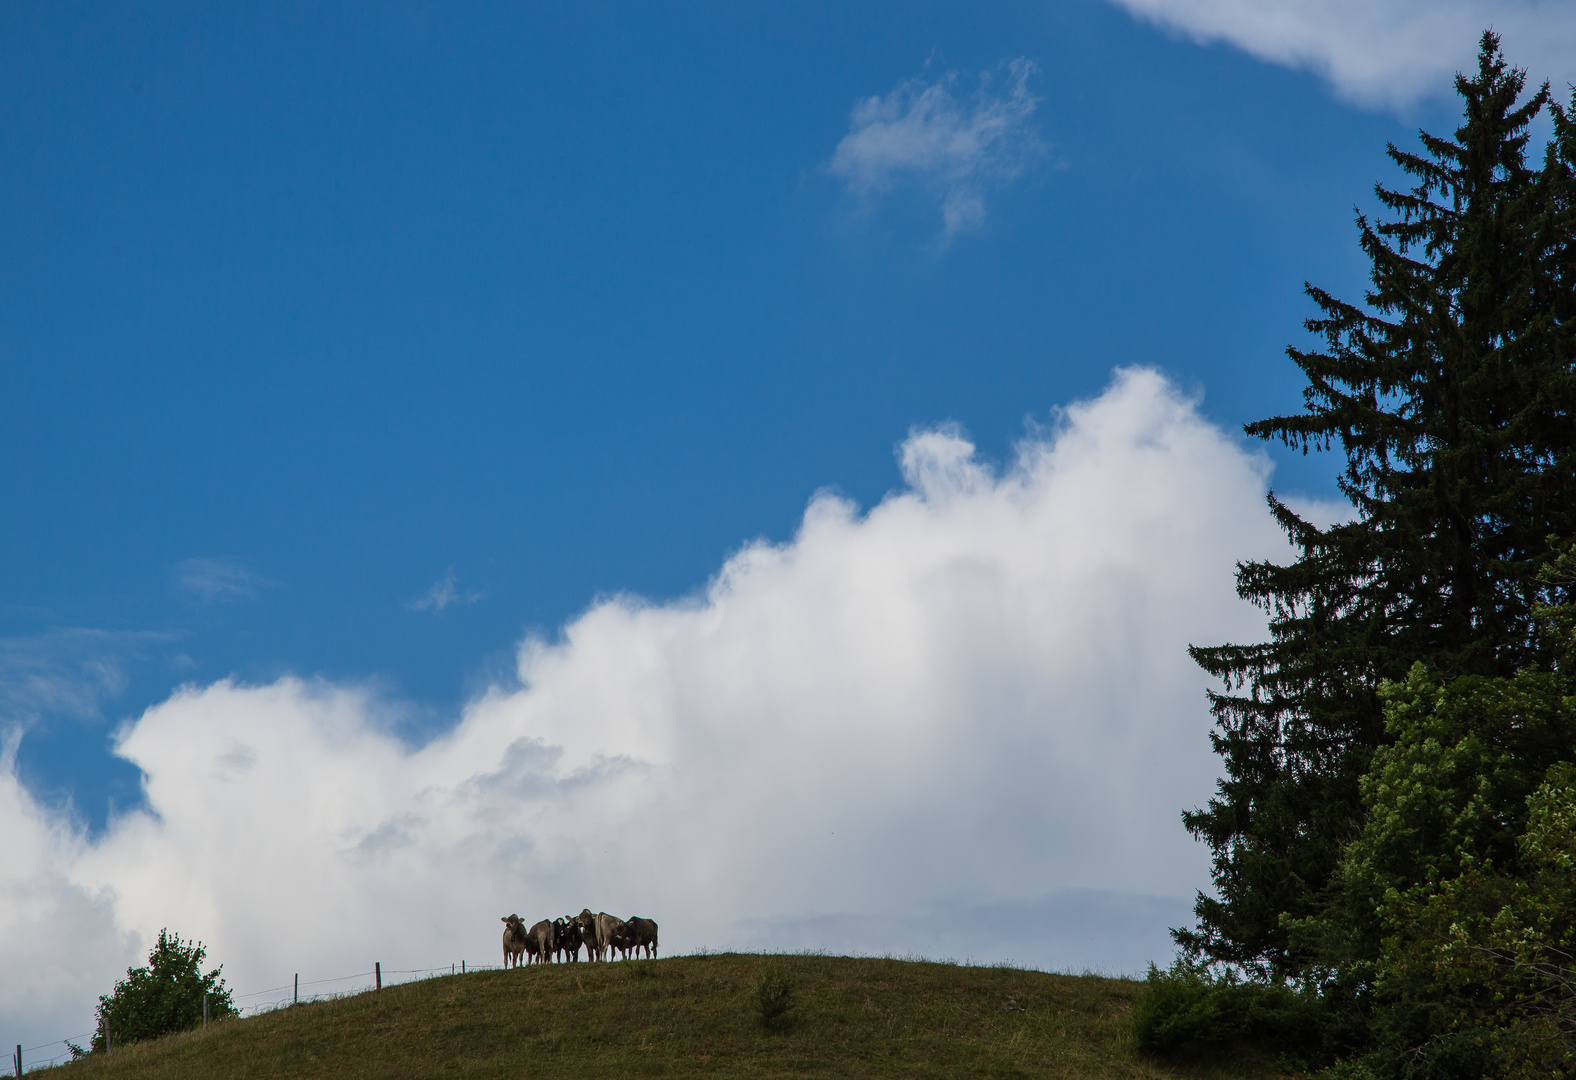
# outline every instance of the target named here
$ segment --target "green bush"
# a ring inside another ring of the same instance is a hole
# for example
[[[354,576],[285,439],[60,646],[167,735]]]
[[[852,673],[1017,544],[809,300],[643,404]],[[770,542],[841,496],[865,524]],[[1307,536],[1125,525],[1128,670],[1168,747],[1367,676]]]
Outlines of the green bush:
[[[129,969],[125,980],[118,981],[111,995],[100,996],[98,1009],[99,1025],[91,1044],[94,1051],[107,1049],[106,1032],[113,1044],[149,1039],[197,1027],[203,1022],[204,995],[208,996],[209,1016],[215,1020],[236,1015],[232,995],[220,976],[222,966],[203,975],[200,968],[207,952],[200,942],[184,942],[176,935],[163,928],[149,957],[148,966]]]
[[[1235,1041],[1239,1034],[1225,1015],[1223,998],[1205,972],[1179,958],[1168,971],[1162,971],[1152,962],[1149,966],[1145,989],[1134,1010],[1134,1034],[1140,1051],[1162,1057],[1179,1057],[1197,1054]]]
[[[793,978],[768,968],[757,986],[757,1001],[762,1025],[769,1030],[786,1027],[791,1023],[789,1012],[793,1005],[795,986]]]
[[[1231,973],[1215,978],[1206,967],[1179,958],[1164,972],[1151,963],[1144,990],[1135,1007],[1132,1029],[1140,1051],[1168,1060],[1187,1060],[1232,1049],[1252,1048],[1278,1058],[1303,1063],[1326,1060],[1330,1049],[1326,1044],[1327,1025],[1323,1005],[1317,995],[1280,985],[1241,981]]]

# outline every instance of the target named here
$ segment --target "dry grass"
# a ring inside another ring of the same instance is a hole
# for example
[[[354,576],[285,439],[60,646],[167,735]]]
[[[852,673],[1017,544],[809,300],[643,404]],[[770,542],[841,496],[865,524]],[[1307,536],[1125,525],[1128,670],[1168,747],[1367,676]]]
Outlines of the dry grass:
[[[1141,1059],[1132,1050],[1127,1021],[1140,984],[1126,980],[896,960],[797,955],[718,954],[615,963],[559,965],[445,977],[239,1020],[85,1059],[54,1071],[65,1080],[177,1080],[181,1078],[388,1078],[454,1076],[606,1077],[637,1076],[791,1077],[1047,1077],[1051,1078],[1274,1077],[1279,1073],[1251,1063],[1179,1071]],[[769,1029],[761,1023],[761,983],[768,970],[793,981],[793,1007]]]

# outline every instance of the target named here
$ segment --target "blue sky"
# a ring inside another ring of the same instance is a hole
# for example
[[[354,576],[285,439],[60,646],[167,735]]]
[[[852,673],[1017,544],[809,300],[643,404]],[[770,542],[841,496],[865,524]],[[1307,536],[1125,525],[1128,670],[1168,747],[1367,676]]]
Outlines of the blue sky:
[[[152,9],[106,17],[99,7],[8,6],[0,130],[6,152],[0,323],[4,457],[4,630],[66,666],[109,664],[118,672],[90,712],[40,708],[18,756],[29,785],[101,824],[107,800],[135,799],[135,776],[106,758],[108,729],[186,681],[299,673],[375,680],[409,703],[414,728],[441,726],[527,628],[551,631],[602,592],[681,595],[703,584],[725,554],[753,537],[787,538],[812,491],[830,485],[866,505],[898,482],[892,449],[912,425],[955,419],[995,458],[1053,406],[1096,391],[1118,363],[1155,363],[1205,395],[1205,411],[1229,426],[1296,403],[1297,382],[1280,350],[1298,337],[1305,277],[1352,295],[1361,284],[1350,219],[1405,124],[1338,104],[1313,77],[1172,39],[1103,4],[970,6],[688,5],[612,10],[427,5]],[[1031,60],[1032,131],[1044,147],[1013,180],[988,181],[980,227],[945,241],[934,192],[914,182],[862,200],[827,169],[857,101],[957,71],[961,95],[1016,57]],[[456,601],[417,612],[411,604],[449,578]],[[1280,482],[1319,489],[1326,470],[1291,466]],[[48,639],[67,629],[104,633],[98,641]],[[189,580],[206,564],[217,588]]]
[[[1365,282],[1352,213],[1390,173],[1384,145],[1455,125],[1447,79],[1488,21],[1536,27],[1537,4],[1469,5],[1448,52],[1392,48],[1427,11],[1398,0],[1369,37],[1340,33],[1314,0],[1264,9],[1311,9],[1315,33],[1188,1],[998,4],[339,5],[5,5],[0,20],[0,613],[0,717],[26,797],[100,837],[112,812],[145,806],[147,765],[113,753],[112,735],[183,686],[277,687],[289,675],[375,702],[376,723],[414,749],[459,725],[468,701],[519,688],[522,640],[551,643],[598,598],[629,594],[683,611],[746,544],[792,542],[814,493],[830,489],[863,509],[925,487],[923,461],[953,459],[909,437],[950,421],[971,439],[979,468],[1012,470],[1017,443],[1052,438],[1060,407],[1112,398],[1112,369],[1142,364],[1165,373],[1171,389],[1131,390],[1131,401],[1194,400],[1194,421],[1234,442],[1243,422],[1298,406],[1300,384],[1283,348],[1302,339],[1305,279],[1355,299]],[[1328,498],[1333,463],[1270,451],[1276,489]],[[1549,14],[1549,35],[1505,42],[1513,62],[1539,62],[1570,28]],[[1229,625],[1180,626],[1179,644]]]

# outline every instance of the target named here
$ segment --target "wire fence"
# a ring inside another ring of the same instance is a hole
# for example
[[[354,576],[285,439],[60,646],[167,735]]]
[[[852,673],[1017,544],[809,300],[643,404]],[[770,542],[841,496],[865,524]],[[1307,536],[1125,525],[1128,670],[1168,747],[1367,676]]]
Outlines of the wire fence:
[[[261,1015],[282,1008],[341,999],[381,988],[480,971],[499,970],[499,965],[478,965],[462,961],[448,965],[417,969],[383,969],[380,962],[371,970],[339,977],[301,981],[298,974],[289,984],[232,996],[237,1010],[242,1017]],[[85,1050],[100,1030],[78,1034],[31,1047],[17,1046],[9,1055],[11,1068],[6,1073],[16,1076],[53,1067],[74,1060],[73,1045]]]

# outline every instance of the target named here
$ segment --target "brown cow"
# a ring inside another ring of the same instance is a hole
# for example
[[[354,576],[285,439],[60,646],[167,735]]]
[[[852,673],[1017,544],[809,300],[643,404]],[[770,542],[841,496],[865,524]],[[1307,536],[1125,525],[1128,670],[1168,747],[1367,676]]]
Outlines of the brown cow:
[[[614,936],[624,924],[622,920],[603,912],[595,916],[596,923],[598,960],[608,960],[607,954],[610,947],[614,947]]]
[[[553,923],[547,920],[542,920],[532,926],[528,934],[532,946],[532,950],[536,955],[538,963],[550,963],[556,942]]]
[[[527,933],[518,915],[514,914],[501,919],[506,925],[503,935],[503,949],[506,969],[520,964],[521,958],[527,947]]]
[[[620,959],[628,959],[633,944],[629,928],[627,923],[622,923],[612,931],[609,943],[611,950],[617,953]]]
[[[587,949],[587,961],[598,959],[599,940],[597,930],[596,917],[586,908],[573,920],[580,928],[583,941]]]
[[[632,916],[625,925],[625,935],[630,943],[630,948],[638,950],[644,947],[646,958],[655,958],[658,942],[658,926],[655,921],[637,916]]]

